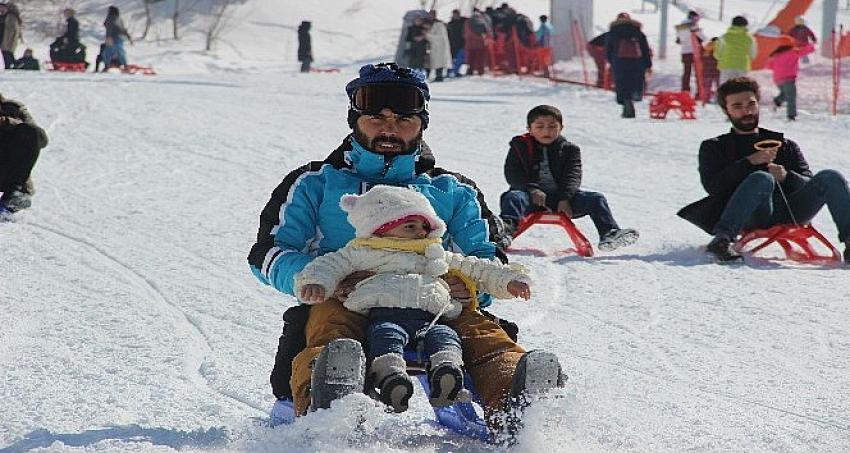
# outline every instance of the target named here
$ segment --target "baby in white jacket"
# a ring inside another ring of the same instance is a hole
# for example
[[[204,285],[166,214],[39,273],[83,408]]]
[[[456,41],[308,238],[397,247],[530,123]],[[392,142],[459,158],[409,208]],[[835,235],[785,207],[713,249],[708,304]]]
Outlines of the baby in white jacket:
[[[376,186],[363,195],[344,195],[339,202],[356,232],[356,237],[341,249],[316,258],[295,277],[295,291],[306,304],[322,303],[346,276],[357,271],[372,271],[376,274],[360,282],[344,302],[345,308],[369,316],[367,356],[372,362],[369,372],[382,400],[397,412],[405,411],[414,386],[407,373],[403,353],[409,342],[414,342],[429,358],[430,403],[435,406],[445,406],[470,397],[463,385],[462,354],[459,337],[453,329],[436,321],[456,318],[462,310],[460,302],[451,298],[449,287],[441,277],[449,273],[459,276],[477,289],[499,298],[530,297],[529,278],[522,271],[496,262],[446,251],[442,247],[442,238],[447,226],[437,215],[426,197],[412,189],[387,186]]]

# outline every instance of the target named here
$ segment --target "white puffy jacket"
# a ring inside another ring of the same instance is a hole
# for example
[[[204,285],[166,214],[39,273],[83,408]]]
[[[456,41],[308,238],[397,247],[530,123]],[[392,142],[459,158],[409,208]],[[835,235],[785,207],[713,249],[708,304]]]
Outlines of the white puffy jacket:
[[[366,315],[371,308],[381,307],[390,308],[411,308],[420,309],[436,314],[441,313],[447,319],[457,318],[462,308],[458,301],[451,299],[448,286],[439,276],[444,275],[450,269],[456,269],[475,281],[479,290],[502,300],[514,297],[507,291],[507,284],[513,280],[529,281],[527,275],[506,265],[496,262],[446,251],[437,243],[426,248],[425,256],[417,253],[348,246],[336,251],[318,257],[308,264],[295,278],[295,293],[299,295],[303,285],[314,284],[322,286],[328,296],[335,290],[340,281],[353,272],[364,270],[373,271],[377,274],[360,282],[344,302],[345,308]]]

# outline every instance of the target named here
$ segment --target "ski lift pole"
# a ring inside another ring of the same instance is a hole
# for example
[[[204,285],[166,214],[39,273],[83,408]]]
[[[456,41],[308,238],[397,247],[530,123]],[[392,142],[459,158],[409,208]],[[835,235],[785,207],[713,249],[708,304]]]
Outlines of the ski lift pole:
[[[838,78],[838,58],[837,60],[838,49],[836,37],[836,31],[833,27],[831,34],[831,46],[832,74],[832,115],[837,116],[837,108]]]
[[[573,34],[576,48],[581,60],[584,80],[585,84],[589,87],[590,86],[588,69],[585,59],[584,48],[585,39],[582,27],[581,26],[577,19],[573,18]]]

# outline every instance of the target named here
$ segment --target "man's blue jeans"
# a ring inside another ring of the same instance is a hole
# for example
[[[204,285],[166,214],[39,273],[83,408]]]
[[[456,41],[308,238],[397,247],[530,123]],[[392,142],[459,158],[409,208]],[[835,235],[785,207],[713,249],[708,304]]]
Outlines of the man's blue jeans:
[[[411,340],[416,339],[417,334],[428,326],[436,315],[423,310],[396,308],[372,308],[369,313],[369,325],[367,334],[368,350],[367,356],[370,360],[388,353],[394,353],[403,354],[405,348]],[[447,325],[436,323],[421,337],[425,360],[437,351],[451,350],[462,356],[459,335]]]
[[[791,224],[793,220],[780,193],[774,190],[776,182],[772,175],[765,171],[758,171],[749,175],[737,188],[727,204],[715,229],[715,235],[732,240],[744,229],[765,228],[779,224]],[[840,242],[848,242],[850,238],[850,189],[844,177],[835,170],[824,170],[817,173],[801,188],[787,196],[791,211],[799,224],[808,224],[826,203],[838,230]]]
[[[453,60],[452,67],[449,75],[455,77],[461,77],[460,68],[465,62],[465,49],[458,49],[455,57]]]
[[[573,212],[572,218],[579,218],[589,214],[594,224],[600,237],[613,229],[620,229],[613,217],[604,195],[600,193],[580,190],[568,200]],[[530,193],[520,190],[511,190],[502,194],[500,200],[501,217],[515,226],[533,208]],[[557,210],[557,205],[560,199],[556,194],[547,194],[546,201],[547,207],[553,211]]]
[[[113,38],[113,42],[112,46],[105,46],[102,57],[105,68],[109,68],[109,64],[111,63],[113,58],[117,55],[120,67],[126,66],[127,64],[126,52],[123,46],[123,39],[117,38]]]

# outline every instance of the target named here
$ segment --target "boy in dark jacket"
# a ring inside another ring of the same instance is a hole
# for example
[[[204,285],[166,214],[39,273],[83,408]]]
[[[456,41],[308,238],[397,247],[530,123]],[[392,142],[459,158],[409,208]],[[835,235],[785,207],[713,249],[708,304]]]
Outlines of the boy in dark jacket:
[[[506,180],[510,186],[510,190],[500,195],[501,217],[509,227],[515,228],[523,217],[531,211],[543,209],[564,213],[574,219],[588,214],[594,222],[600,238],[599,250],[608,251],[635,243],[640,235],[633,229],[621,229],[613,217],[604,194],[580,190],[582,168],[580,148],[560,135],[563,128],[562,114],[559,109],[548,105],[540,105],[530,110],[527,116],[528,133],[512,138],[504,169]]]

